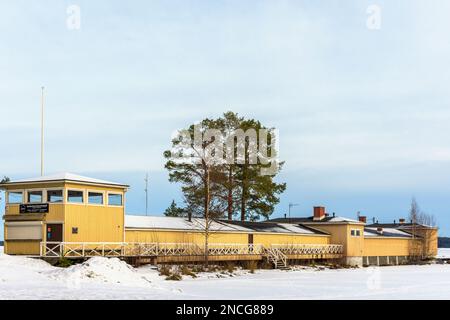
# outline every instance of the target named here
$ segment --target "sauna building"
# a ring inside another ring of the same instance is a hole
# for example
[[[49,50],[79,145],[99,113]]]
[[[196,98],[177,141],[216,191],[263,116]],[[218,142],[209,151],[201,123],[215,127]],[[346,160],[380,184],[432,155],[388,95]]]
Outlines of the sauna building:
[[[134,216],[125,214],[126,193],[129,185],[66,173],[28,179],[18,180],[0,184],[6,195],[4,226],[5,254],[24,255],[48,258],[56,257],[83,258],[94,256],[104,256],[140,259],[145,262],[156,263],[188,261],[192,262],[201,261],[207,256],[210,261],[237,260],[267,260],[276,267],[285,267],[289,264],[301,259],[334,260],[350,265],[401,264],[413,256],[431,257],[437,255],[437,228],[412,224],[400,219],[396,224],[368,224],[364,216],[355,220],[328,214],[324,207],[313,207],[311,217],[274,219],[264,222],[249,222],[216,220],[209,224],[206,234],[204,219],[198,218],[193,219],[157,216]],[[203,244],[208,233],[208,248]]]

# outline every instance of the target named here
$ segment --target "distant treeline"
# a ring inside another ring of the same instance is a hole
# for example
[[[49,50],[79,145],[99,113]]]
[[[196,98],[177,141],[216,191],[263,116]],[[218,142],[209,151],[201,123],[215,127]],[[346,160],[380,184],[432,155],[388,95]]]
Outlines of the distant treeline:
[[[450,237],[439,237],[438,240],[438,247],[443,248],[450,248]]]

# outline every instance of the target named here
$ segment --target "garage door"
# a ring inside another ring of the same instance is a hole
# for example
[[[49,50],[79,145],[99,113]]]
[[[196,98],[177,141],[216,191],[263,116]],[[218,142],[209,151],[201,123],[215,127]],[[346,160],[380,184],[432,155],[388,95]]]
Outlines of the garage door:
[[[6,230],[6,240],[42,240],[42,222],[5,222]]]

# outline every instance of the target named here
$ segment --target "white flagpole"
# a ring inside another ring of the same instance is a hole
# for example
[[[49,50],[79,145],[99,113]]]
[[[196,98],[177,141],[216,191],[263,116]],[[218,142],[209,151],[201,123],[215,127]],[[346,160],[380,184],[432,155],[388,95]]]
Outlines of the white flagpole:
[[[41,89],[42,90],[41,95],[41,176],[45,175],[44,174],[44,86],[42,86]]]

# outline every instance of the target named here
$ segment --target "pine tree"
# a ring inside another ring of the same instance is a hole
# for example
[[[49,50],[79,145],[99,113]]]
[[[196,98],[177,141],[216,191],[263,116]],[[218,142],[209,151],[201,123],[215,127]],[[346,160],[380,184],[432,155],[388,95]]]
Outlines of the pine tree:
[[[164,211],[164,215],[170,217],[181,217],[185,216],[185,210],[182,208],[178,207],[174,199],[172,202],[170,206]]]

